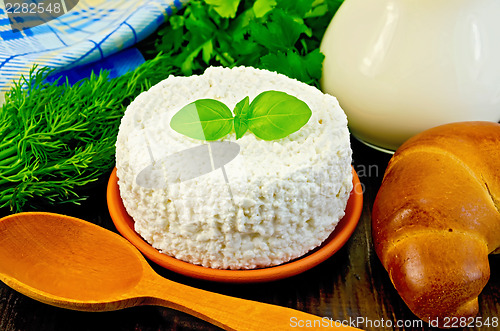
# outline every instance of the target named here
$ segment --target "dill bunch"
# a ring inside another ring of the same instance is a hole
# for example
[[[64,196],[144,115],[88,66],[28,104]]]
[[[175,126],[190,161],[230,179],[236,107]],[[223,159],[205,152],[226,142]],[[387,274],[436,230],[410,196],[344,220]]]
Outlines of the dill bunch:
[[[114,167],[115,144],[121,118],[127,106],[136,96],[172,73],[168,55],[160,54],[153,59],[147,61],[133,71],[117,78],[109,79],[106,70],[94,75],[71,86],[67,81],[62,84],[45,82],[51,72],[46,68],[33,67],[28,78],[22,77],[5,96],[5,102],[0,109],[0,209],[10,208],[10,212],[19,212],[29,208],[34,208],[41,203],[56,204],[66,202],[78,203],[87,197],[79,195],[78,188],[98,180],[102,175],[107,174]]]

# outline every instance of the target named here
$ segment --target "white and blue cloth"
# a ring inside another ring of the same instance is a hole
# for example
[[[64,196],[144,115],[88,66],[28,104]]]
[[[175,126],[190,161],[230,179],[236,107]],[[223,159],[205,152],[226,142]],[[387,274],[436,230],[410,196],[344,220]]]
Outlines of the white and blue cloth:
[[[0,0],[0,95],[6,92],[14,82],[19,80],[22,75],[27,75],[34,64],[44,67],[50,67],[74,75],[73,80],[79,80],[79,76],[87,73],[87,69],[77,69],[95,65],[111,71],[111,76],[117,76],[144,61],[141,54],[131,47],[157,29],[176,9],[180,9],[185,0],[81,0],[70,10],[46,23],[26,29],[14,30],[5,7],[9,0]],[[42,2],[42,0],[30,0],[29,2]],[[63,5],[65,0],[60,0]]]

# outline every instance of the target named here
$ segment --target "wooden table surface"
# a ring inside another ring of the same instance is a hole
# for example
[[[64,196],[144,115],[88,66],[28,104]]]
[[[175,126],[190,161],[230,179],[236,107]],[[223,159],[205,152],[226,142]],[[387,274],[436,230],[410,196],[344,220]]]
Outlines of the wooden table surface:
[[[200,288],[229,295],[288,307],[341,321],[358,321],[355,326],[367,330],[432,330],[410,312],[393,287],[373,248],[371,236],[371,208],[390,156],[366,147],[353,138],[353,164],[365,189],[363,211],[356,230],[345,246],[332,257],[313,269],[288,279],[262,284],[223,284],[194,280],[163,269],[153,264],[158,273],[169,279]],[[40,303],[20,294],[0,282],[0,331],[34,331],[133,330],[137,331],[170,330],[220,330],[206,322],[173,310],[154,306],[131,308],[116,312],[92,313],[65,310]],[[92,197],[80,207],[60,208],[54,211],[82,218],[112,230],[116,231],[108,213],[105,197],[106,185],[104,181],[91,190]],[[480,297],[480,316],[483,320],[500,316],[500,255],[490,256],[491,278]],[[408,327],[395,327],[398,320]],[[466,330],[479,330],[496,329],[481,327]]]

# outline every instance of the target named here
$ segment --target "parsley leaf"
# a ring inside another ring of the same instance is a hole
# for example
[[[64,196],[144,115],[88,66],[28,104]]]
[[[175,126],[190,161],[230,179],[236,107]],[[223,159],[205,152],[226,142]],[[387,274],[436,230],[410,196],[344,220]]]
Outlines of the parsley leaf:
[[[221,17],[230,18],[234,18],[236,14],[240,0],[206,0],[206,4],[213,5],[215,10]]]
[[[271,50],[277,50],[284,51],[289,49],[293,49],[301,34],[307,31],[307,27],[303,23],[293,19],[287,13],[280,9],[275,9],[269,17],[269,21],[267,23],[263,24],[252,22],[250,27],[253,38],[256,42]]]
[[[256,0],[253,6],[253,10],[255,15],[255,17],[260,18],[265,16],[272,8],[276,6],[276,1],[274,0]]]
[[[315,0],[296,0],[292,1],[288,0],[278,0],[278,4],[280,8],[281,8],[291,15],[299,17],[304,17],[308,12],[312,10],[313,3],[318,2]]]
[[[142,43],[145,49],[154,49],[148,53],[154,55],[161,51],[170,56],[178,75],[201,74],[208,66],[219,66],[232,67],[241,65],[250,66],[276,71],[315,86],[319,88],[323,57],[319,52],[320,42],[330,21],[343,0],[194,0],[190,0],[179,13],[168,18],[165,25],[155,34]]]
[[[323,63],[324,55],[317,49],[304,56],[302,56],[293,51],[271,53],[261,58],[262,64],[261,68],[265,68],[270,70],[279,72],[297,80],[310,84],[314,84],[315,80],[319,80],[321,76],[321,67],[316,65],[318,63]]]

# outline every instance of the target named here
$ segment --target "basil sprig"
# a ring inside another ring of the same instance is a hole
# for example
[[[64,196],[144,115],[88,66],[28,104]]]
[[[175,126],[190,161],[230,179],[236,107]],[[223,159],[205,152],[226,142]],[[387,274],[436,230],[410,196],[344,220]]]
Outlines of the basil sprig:
[[[312,113],[308,105],[297,98],[281,91],[267,91],[260,93],[250,104],[248,96],[237,103],[233,111],[235,116],[224,103],[211,99],[199,99],[181,108],[172,118],[170,124],[171,128],[180,133],[194,139],[209,141],[218,140],[230,133],[234,127],[237,139],[241,138],[248,129],[257,137],[267,141],[283,138],[297,131],[307,123]]]

